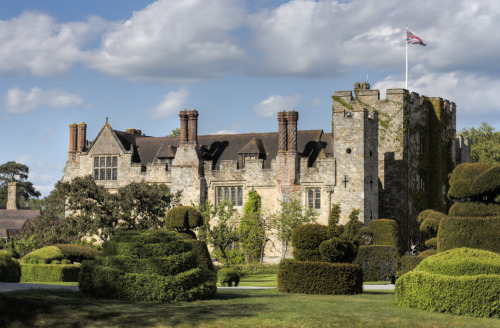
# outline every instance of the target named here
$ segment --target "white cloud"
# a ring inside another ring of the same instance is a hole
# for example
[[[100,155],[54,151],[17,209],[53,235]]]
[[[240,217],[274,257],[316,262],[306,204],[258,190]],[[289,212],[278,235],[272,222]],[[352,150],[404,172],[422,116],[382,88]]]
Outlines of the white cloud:
[[[40,13],[27,11],[17,17],[10,20],[0,21],[0,59],[0,74],[31,74],[37,76],[44,76],[66,72],[72,64],[82,59],[82,47],[110,25],[98,17],[91,17],[85,22],[56,23],[51,16]]]
[[[297,106],[297,105],[303,98],[299,95],[288,96],[274,95],[270,95],[269,97],[262,101],[254,107],[254,111],[256,112],[258,116],[265,117],[271,117],[275,115],[280,111],[285,110],[290,110]]]
[[[215,132],[209,134],[214,135],[220,135],[233,134],[237,134],[238,132],[234,130],[222,129],[224,130],[219,130]]]
[[[133,79],[138,78],[155,78],[171,82],[183,82],[215,77],[234,68],[244,56],[244,52],[230,34],[245,20],[243,1],[225,0],[214,0],[210,1],[200,0],[160,0],[134,13],[131,18],[104,35],[101,48],[91,54],[85,61],[89,66],[109,74]]]
[[[54,88],[49,90],[44,90],[38,87],[33,87],[28,93],[16,87],[7,91],[5,98],[5,112],[13,114],[18,114],[36,111],[39,107],[46,106],[52,108],[62,108],[83,105],[83,99],[78,95],[68,93],[58,88]]]
[[[178,113],[181,110],[188,95],[188,92],[186,88],[182,88],[177,91],[172,91],[165,95],[164,99],[156,108],[149,110],[151,118],[156,119],[166,117],[172,114]]]

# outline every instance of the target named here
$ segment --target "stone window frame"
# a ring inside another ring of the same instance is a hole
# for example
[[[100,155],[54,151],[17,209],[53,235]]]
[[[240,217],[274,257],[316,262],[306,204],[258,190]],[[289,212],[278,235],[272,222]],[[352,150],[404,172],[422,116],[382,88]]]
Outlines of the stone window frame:
[[[239,207],[243,206],[243,185],[239,184],[240,185],[221,185],[223,184],[214,186],[214,200],[215,206],[226,200],[230,200],[234,207]]]
[[[99,181],[114,181],[118,180],[118,155],[97,155],[93,157],[93,174],[94,180]]]
[[[308,208],[312,208],[315,210],[320,210],[321,208],[321,201],[322,187],[318,186],[306,186],[305,189],[305,202]]]

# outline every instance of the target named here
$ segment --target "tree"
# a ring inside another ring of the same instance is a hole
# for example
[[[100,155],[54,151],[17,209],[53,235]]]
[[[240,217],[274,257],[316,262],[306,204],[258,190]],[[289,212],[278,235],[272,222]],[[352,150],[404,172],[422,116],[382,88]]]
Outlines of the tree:
[[[328,238],[339,237],[340,235],[340,229],[338,225],[340,220],[340,215],[341,211],[340,204],[333,204],[331,208],[331,209],[328,220]]]
[[[486,122],[483,122],[477,129],[473,127],[463,129],[458,133],[463,136],[469,138],[471,146],[471,158],[472,162],[477,162],[488,163],[494,165],[500,163],[500,131],[495,132],[495,129]]]
[[[300,200],[292,197],[285,201],[280,201],[281,210],[275,213],[270,216],[270,223],[275,231],[276,237],[279,241],[281,241],[284,247],[282,254],[284,256],[291,241],[292,231],[299,226],[303,224],[313,222],[316,220],[317,214],[314,209],[309,207],[306,209],[301,205]]]
[[[31,182],[27,181],[29,172],[29,168],[25,165],[14,161],[10,161],[0,165],[0,204],[6,204],[7,200],[7,190],[9,182],[16,182],[20,185],[21,193],[20,195],[22,204],[26,204],[28,200],[33,197],[37,198],[41,196],[40,192],[36,190]]]
[[[173,137],[180,136],[180,128],[177,128],[171,131],[173,132],[169,135],[166,136],[170,137]]]
[[[239,238],[239,243],[243,251],[248,262],[262,262],[265,246],[269,238],[267,238],[267,234],[268,228],[264,219],[261,213],[261,199],[259,195],[256,191],[250,190],[248,200],[244,206],[244,214],[241,220],[241,222],[238,228]]]

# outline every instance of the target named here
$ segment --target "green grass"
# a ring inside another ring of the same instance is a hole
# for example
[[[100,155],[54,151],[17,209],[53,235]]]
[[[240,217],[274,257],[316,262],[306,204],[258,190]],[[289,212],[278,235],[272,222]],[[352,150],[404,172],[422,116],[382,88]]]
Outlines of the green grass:
[[[274,289],[269,290],[253,290],[237,289],[219,291],[216,299],[211,300],[170,304],[154,303],[136,303],[90,299],[77,292],[56,290],[34,290],[0,293],[0,327],[169,327],[333,327],[457,327],[500,327],[500,319],[473,318],[398,307],[395,303],[395,296],[393,292],[372,291],[359,295],[340,295],[336,296],[293,294],[283,294]]]
[[[32,284],[36,284],[51,285],[68,286],[78,286],[78,282],[23,282],[21,283]]]
[[[249,275],[241,277],[240,281],[239,286],[246,286],[267,287],[277,287],[277,274],[260,274],[258,275]]]

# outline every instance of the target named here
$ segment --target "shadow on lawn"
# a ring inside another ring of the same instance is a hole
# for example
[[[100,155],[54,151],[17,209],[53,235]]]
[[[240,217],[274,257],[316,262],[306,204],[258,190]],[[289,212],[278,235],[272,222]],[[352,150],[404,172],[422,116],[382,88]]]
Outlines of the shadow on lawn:
[[[61,326],[80,327],[90,326],[127,327],[149,327],[161,324],[172,326],[183,324],[195,326],[211,321],[233,318],[249,318],[266,311],[266,298],[280,297],[280,294],[260,294],[259,292],[219,291],[217,297],[213,300],[189,302],[167,303],[124,302],[111,300],[93,299],[84,296],[78,292],[50,290],[22,291],[0,294],[0,327],[30,327],[34,326],[45,327]],[[245,299],[251,297],[255,299],[251,302],[245,301],[239,302],[238,299]]]

